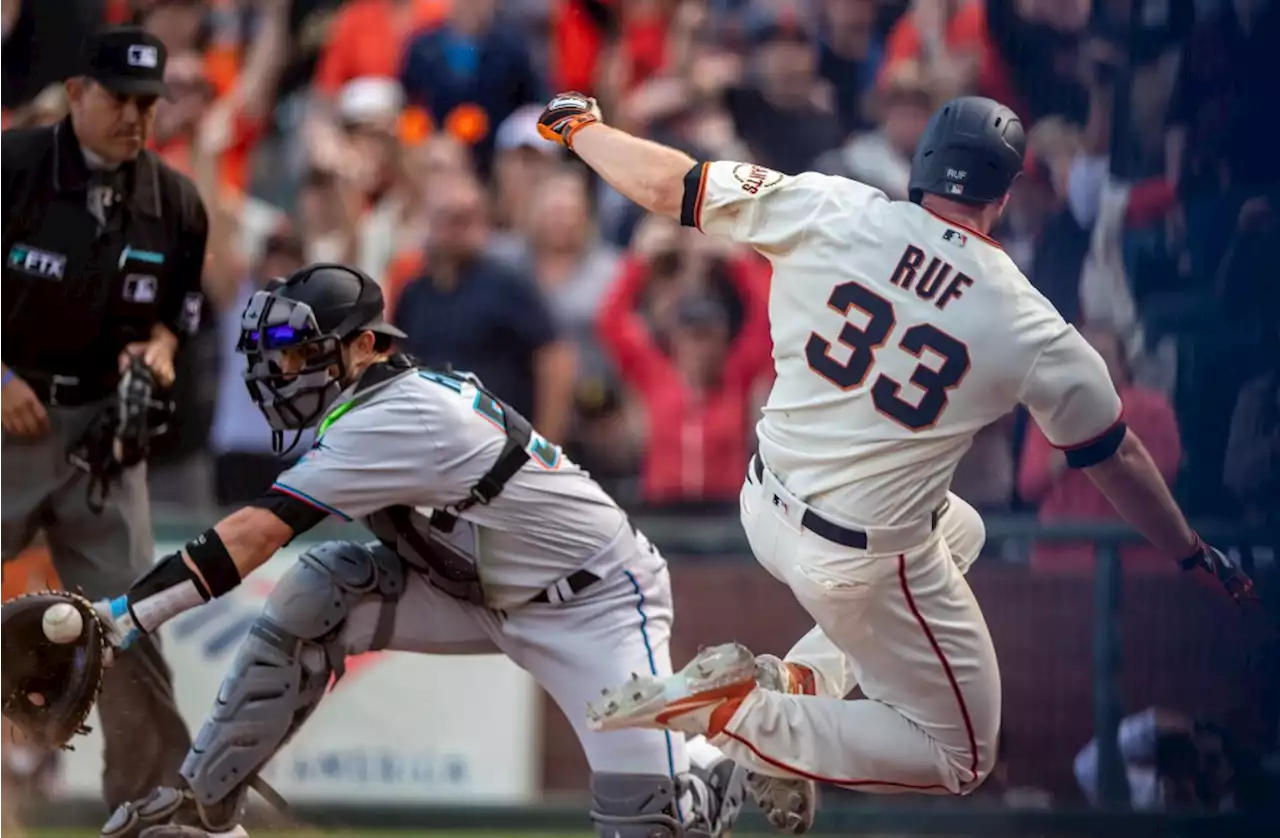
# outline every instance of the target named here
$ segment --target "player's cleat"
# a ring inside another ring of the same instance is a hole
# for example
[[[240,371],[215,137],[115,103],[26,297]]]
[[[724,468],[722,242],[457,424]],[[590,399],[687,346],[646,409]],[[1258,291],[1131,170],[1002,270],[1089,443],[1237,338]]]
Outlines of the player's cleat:
[[[757,682],[763,689],[797,695],[816,695],[816,683],[814,670],[805,665],[785,661],[773,655],[765,654],[756,657],[756,672]]]
[[[796,835],[805,833],[812,827],[816,811],[816,784],[810,780],[799,778],[780,778],[748,771],[747,785],[751,795],[772,826],[781,833]],[[759,688],[791,694],[817,694],[813,670],[806,666],[784,661],[772,655],[761,655],[756,658],[756,675]]]
[[[631,680],[618,688],[606,691],[598,701],[588,706],[587,721],[592,730],[604,731],[631,728],[669,729],[694,734],[716,735],[723,729],[743,699],[756,688],[755,656],[743,645],[731,643],[703,649],[679,672],[664,678],[633,676]]]
[[[711,803],[706,809],[711,836],[727,836],[737,820],[746,799],[746,769],[729,758],[722,758],[706,769],[691,765],[691,774],[702,781],[710,791]]]

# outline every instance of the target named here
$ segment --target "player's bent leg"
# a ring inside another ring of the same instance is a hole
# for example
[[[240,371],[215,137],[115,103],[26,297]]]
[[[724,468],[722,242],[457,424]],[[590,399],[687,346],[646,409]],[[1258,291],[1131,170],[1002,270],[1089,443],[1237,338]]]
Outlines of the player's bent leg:
[[[342,634],[350,611],[361,600],[372,595],[384,602],[384,635],[389,634],[394,604],[406,587],[404,564],[395,554],[379,545],[368,547],[355,542],[327,542],[309,549],[277,583],[221,686],[214,706],[179,771],[189,787],[182,789],[158,789],[146,798],[119,806],[102,830],[103,837],[124,838],[146,831],[147,838],[244,834],[238,825],[246,791],[261,769],[312,713],[324,695],[332,674],[341,672],[348,649]]]

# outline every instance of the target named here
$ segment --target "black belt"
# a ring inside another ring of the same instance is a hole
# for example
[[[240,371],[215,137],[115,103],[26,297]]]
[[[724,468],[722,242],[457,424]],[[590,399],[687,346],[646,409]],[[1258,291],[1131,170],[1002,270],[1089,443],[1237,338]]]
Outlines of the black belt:
[[[570,594],[566,599],[576,595],[600,580],[599,576],[587,570],[578,570],[562,580],[569,590]],[[532,598],[529,603],[551,603],[551,599],[549,587]],[[559,583],[551,587],[559,587]]]
[[[16,375],[26,383],[42,403],[49,406],[79,406],[102,400],[110,396],[114,386],[99,379],[86,382],[75,376],[35,372],[27,373],[15,369]]]
[[[810,508],[806,508],[801,520],[801,526],[832,542],[856,549],[867,549],[868,535],[863,531],[843,526],[827,520]],[[757,482],[763,486],[764,469],[761,458],[757,455],[753,458],[751,467]],[[931,527],[936,530],[941,514],[945,511],[948,502],[946,500],[931,514]]]

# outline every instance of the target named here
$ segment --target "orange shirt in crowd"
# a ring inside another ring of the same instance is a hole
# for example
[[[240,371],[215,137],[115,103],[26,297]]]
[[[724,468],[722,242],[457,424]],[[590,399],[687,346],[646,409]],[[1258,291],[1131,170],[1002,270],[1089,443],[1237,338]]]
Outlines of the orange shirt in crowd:
[[[988,38],[985,4],[980,0],[968,0],[948,22],[944,39],[948,49],[959,55],[976,55],[978,60],[978,93],[1006,104],[1019,113],[1025,112],[1012,86],[1009,69]],[[885,59],[879,72],[878,83],[883,84],[895,64],[911,60],[920,60],[922,56],[922,39],[913,15],[909,11],[897,21],[889,32],[885,47]]]
[[[399,295],[408,284],[425,273],[426,267],[425,254],[421,248],[403,251],[392,258],[387,267],[386,274],[382,280],[381,289],[383,293],[385,318],[394,323],[395,309]]]
[[[412,0],[401,10],[393,0],[352,0],[338,12],[326,44],[320,55],[313,81],[322,93],[333,96],[349,81],[364,76],[398,77],[405,43],[410,36],[423,29],[441,22],[451,9],[452,0]]]
[[[1023,500],[1039,504],[1038,519],[1043,522],[1064,521],[1116,521],[1119,516],[1104,496],[1082,470],[1066,468],[1054,475],[1049,468],[1055,449],[1033,421],[1028,426],[1018,477],[1018,489]],[[1172,484],[1182,455],[1180,436],[1174,411],[1166,397],[1159,392],[1131,385],[1122,389],[1123,418],[1130,429],[1141,438],[1165,481]],[[1089,544],[1069,543],[1037,543],[1032,554],[1032,567],[1038,571],[1061,573],[1091,573],[1095,553]],[[1173,571],[1176,567],[1171,559],[1150,547],[1137,545],[1121,550],[1126,573]]]
[[[245,193],[251,174],[252,152],[262,133],[262,126],[260,122],[240,115],[233,129],[233,137],[230,145],[222,153],[219,165],[221,183],[238,193]],[[162,144],[153,143],[152,148],[167,164],[188,177],[192,177],[191,142],[190,137],[179,137]]]

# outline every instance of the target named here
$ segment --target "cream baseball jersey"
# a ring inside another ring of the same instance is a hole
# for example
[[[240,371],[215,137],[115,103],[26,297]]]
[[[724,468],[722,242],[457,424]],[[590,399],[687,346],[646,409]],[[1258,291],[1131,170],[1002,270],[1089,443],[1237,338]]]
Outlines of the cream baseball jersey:
[[[431,526],[432,511],[461,502],[494,464],[506,444],[502,406],[465,380],[423,369],[409,369],[387,381],[346,397],[331,411],[311,449],[278,479],[272,488],[348,521],[361,520],[383,540],[395,540],[397,551],[412,564],[432,568],[421,556],[424,538],[430,548],[474,566],[490,607],[506,608],[521,604],[575,571],[588,567],[603,576],[611,556],[627,557],[627,539],[636,539],[621,508],[581,469],[536,433],[529,448],[530,458],[492,501],[467,508],[450,532]],[[390,519],[392,510],[403,509],[407,520],[399,522]],[[410,537],[396,536],[411,526]]]
[[[1101,358],[1034,288],[996,243],[912,203],[889,200],[882,192],[852,180],[810,173],[790,176],[750,164],[721,161],[695,167],[686,180],[682,223],[752,246],[773,263],[769,311],[777,377],[757,429],[761,457],[799,498],[866,526],[895,526],[920,520],[943,502],[956,466],[977,431],[1023,403],[1052,442],[1064,448],[1085,445],[1119,427],[1120,401]]]

